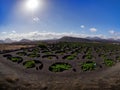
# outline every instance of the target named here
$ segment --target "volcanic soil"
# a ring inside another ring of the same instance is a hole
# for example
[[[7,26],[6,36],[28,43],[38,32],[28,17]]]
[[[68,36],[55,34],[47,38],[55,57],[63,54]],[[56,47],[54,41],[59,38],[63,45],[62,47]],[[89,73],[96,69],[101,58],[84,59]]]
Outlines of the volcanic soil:
[[[62,54],[58,54],[52,53],[52,55],[55,55],[59,57],[53,57],[52,59],[46,58],[42,58],[47,54],[42,52],[46,50],[44,50],[40,49],[40,52],[37,53],[41,56],[39,57],[35,57],[31,59],[30,57],[26,56],[22,56],[23,60],[21,63],[12,62],[5,57],[2,56],[5,55],[9,54],[13,56],[19,56],[15,53],[25,51],[25,49],[20,49],[21,50],[12,51],[7,53],[7,52],[0,54],[0,90],[120,90],[120,62],[118,62],[111,67],[105,67],[103,63],[104,62],[98,61],[101,60],[98,56],[100,56],[94,52],[91,53],[94,54],[93,61],[95,61],[98,65],[98,66],[95,70],[87,71],[82,71],[81,68],[78,63],[84,62],[85,60],[83,57],[85,53],[81,52],[81,54],[78,54],[76,58],[73,60],[67,60],[63,59],[63,57],[71,54],[71,52],[66,53]],[[57,62],[62,62],[69,63],[72,67],[71,69],[63,71],[64,72],[53,72],[49,70],[50,65],[51,65]],[[23,66],[23,62],[28,60],[32,60],[34,59],[42,62],[43,66],[44,67],[40,70],[39,68],[37,71],[36,67],[32,68],[26,68]],[[35,47],[27,49],[29,51],[29,55],[34,48]],[[77,48],[77,50],[79,49],[81,48]]]

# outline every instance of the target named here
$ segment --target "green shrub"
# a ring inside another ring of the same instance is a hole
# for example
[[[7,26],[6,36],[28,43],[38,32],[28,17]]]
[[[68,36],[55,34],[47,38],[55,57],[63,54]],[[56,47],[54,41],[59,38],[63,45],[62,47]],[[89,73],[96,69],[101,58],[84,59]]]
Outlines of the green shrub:
[[[35,61],[27,61],[22,64],[27,68],[31,68],[35,67]]]
[[[45,52],[43,53],[50,55],[48,54],[52,54],[52,52],[51,52],[47,51],[49,52]]]
[[[28,55],[24,52],[18,52],[15,54],[22,56]]]
[[[106,59],[108,57],[104,54],[100,55],[101,58]]]
[[[35,48],[35,50],[34,48],[32,52],[35,53],[39,53],[40,52],[39,48]]]
[[[48,46],[44,43],[41,43],[37,46],[43,49],[46,49],[47,47]]]
[[[91,51],[87,51],[86,54],[91,54]]]
[[[40,57],[40,55],[35,53],[30,53],[32,54],[27,55],[32,58],[39,57]]]
[[[83,71],[87,71],[90,70],[90,71],[95,69],[96,67],[96,63],[92,61],[88,61],[81,64],[83,65],[81,67]]]
[[[76,56],[75,55],[71,55],[66,58],[67,60],[71,60],[75,59]]]
[[[49,67],[49,69],[50,71],[55,72],[61,72],[65,70],[70,70],[68,69],[72,68],[72,66],[66,63],[56,63],[52,65]]]
[[[89,54],[85,56],[85,59],[92,59],[94,57],[90,54]]]
[[[105,59],[104,62],[106,66],[113,66],[114,65],[114,61],[113,61],[110,59]]]
[[[22,58],[20,57],[11,57],[8,59],[14,62],[18,62],[22,61]]]

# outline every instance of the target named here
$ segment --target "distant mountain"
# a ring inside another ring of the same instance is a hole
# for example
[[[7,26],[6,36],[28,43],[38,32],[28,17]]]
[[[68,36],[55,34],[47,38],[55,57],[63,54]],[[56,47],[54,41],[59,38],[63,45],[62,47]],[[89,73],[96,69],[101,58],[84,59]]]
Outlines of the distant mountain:
[[[109,41],[107,39],[103,39],[99,37],[86,37],[86,39],[88,39],[94,42],[104,42]]]
[[[3,44],[5,42],[2,40],[0,40],[0,44]]]
[[[31,42],[31,40],[27,39],[23,39],[18,42]]]
[[[86,39],[93,40],[101,40],[101,38],[99,37],[86,37]]]
[[[120,39],[117,39],[118,42],[120,42]]]
[[[114,40],[116,39],[111,38],[105,39],[103,39],[99,37],[88,37],[84,38],[74,37],[69,36],[65,36],[59,39],[54,39],[40,40],[35,40],[23,39],[19,41],[14,41],[8,38],[4,40],[0,40],[0,44],[7,43],[20,44],[36,44],[40,42],[46,42],[50,43],[59,42],[95,42],[108,43],[120,43],[120,39]]]
[[[81,38],[73,37],[65,36],[61,38],[60,37],[59,41],[70,42],[91,42],[91,40],[85,38]]]
[[[10,43],[15,42],[9,38],[6,38],[4,41],[4,43]]]
[[[114,40],[116,39],[111,38],[105,39],[103,39],[99,37],[87,37],[85,38],[93,41],[96,42],[100,42],[113,43],[120,43],[120,39]]]
[[[65,36],[59,39],[58,40],[58,41],[71,42],[96,42],[109,43],[120,43],[120,39],[116,40],[115,40],[112,38],[107,39],[103,39],[99,37],[89,37],[83,38],[71,37]]]

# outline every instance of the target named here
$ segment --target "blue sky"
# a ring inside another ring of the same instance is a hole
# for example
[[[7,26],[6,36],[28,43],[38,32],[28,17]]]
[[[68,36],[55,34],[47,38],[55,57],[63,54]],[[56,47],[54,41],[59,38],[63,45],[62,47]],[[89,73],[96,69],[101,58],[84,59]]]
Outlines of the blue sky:
[[[120,38],[120,29],[119,31],[120,25],[120,17],[119,19],[120,13],[120,0],[40,0],[38,1],[43,3],[43,5],[38,10],[30,12],[28,11],[24,8],[24,4],[26,0],[0,0],[0,39],[10,38],[12,39],[16,39],[18,40],[23,38],[34,39],[50,39],[63,36],[66,35],[81,37],[87,37],[89,36],[93,37],[97,36],[103,38],[114,38],[116,39]]]

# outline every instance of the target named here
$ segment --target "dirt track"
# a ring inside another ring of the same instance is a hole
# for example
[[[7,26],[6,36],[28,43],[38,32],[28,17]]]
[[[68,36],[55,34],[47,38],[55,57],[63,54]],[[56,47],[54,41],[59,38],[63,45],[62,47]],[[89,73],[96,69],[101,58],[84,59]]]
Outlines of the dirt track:
[[[12,45],[4,44],[0,44],[0,51],[7,50],[14,50],[24,48],[29,47],[33,47],[33,45]]]

